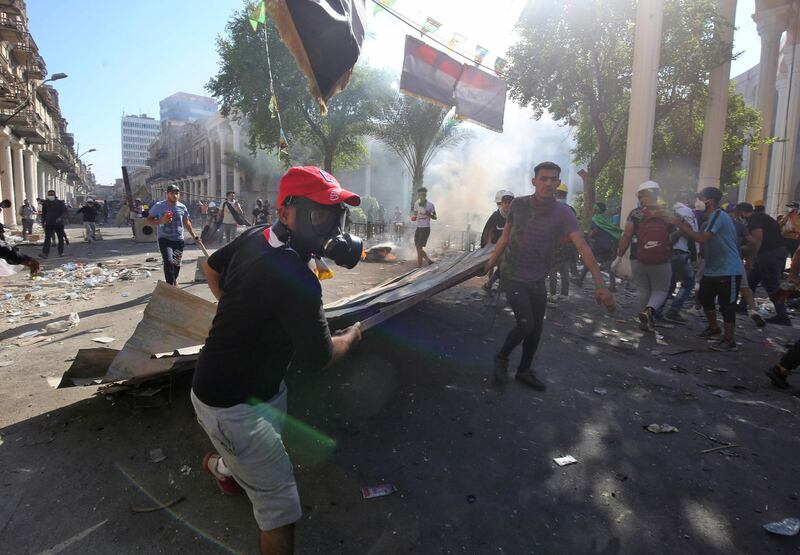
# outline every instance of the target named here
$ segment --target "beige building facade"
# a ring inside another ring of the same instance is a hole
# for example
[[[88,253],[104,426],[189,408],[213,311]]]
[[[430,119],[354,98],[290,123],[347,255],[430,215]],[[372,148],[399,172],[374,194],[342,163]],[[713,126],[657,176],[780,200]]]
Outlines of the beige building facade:
[[[26,198],[35,204],[35,198],[43,198],[49,189],[55,190],[60,198],[70,201],[78,194],[86,193],[95,180],[88,167],[78,160],[74,149],[75,139],[67,130],[67,122],[61,113],[57,90],[46,83],[47,67],[29,30],[25,2],[21,0],[0,0],[0,191],[2,198],[11,201],[11,208],[2,211],[3,223],[10,226],[17,225],[19,207]]]

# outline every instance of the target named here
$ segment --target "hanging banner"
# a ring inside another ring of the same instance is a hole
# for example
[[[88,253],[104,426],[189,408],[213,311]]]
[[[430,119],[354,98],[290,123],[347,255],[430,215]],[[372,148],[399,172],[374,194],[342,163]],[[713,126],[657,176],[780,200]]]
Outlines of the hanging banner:
[[[449,56],[433,48],[417,38],[407,35],[405,45],[405,53],[400,83],[400,89],[402,93],[422,98],[445,107],[450,107],[454,105],[453,91],[457,80],[462,70],[462,64]]]
[[[448,42],[448,46],[451,50],[455,50],[457,46],[466,41],[466,37],[458,33],[454,33],[450,40]]]
[[[254,31],[258,31],[258,24],[266,24],[266,13],[264,4],[263,0],[258,2],[251,12],[249,20],[252,27]]]
[[[507,64],[507,59],[500,57],[495,60],[494,69],[495,73],[499,76],[502,76],[503,73]]]
[[[475,54],[473,58],[476,64],[480,65],[487,54],[488,54],[489,50],[479,45],[476,45]]]
[[[375,15],[382,11],[390,7],[395,4],[396,0],[378,0],[374,8],[373,15]]]
[[[470,65],[465,64],[454,91],[457,117],[471,121],[494,131],[502,132],[503,126],[507,87],[505,81]]]
[[[440,28],[442,24],[438,21],[428,16],[425,22],[422,27],[423,34],[431,34],[436,32]]]
[[[320,106],[323,115],[327,114],[327,102],[347,86],[354,66],[359,57],[365,34],[364,27],[365,0],[269,0],[266,8],[280,34],[282,40],[309,81],[310,92]]]

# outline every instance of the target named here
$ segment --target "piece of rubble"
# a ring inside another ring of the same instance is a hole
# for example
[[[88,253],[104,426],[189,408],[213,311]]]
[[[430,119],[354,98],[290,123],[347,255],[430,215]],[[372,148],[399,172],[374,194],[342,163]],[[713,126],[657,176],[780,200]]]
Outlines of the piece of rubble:
[[[116,340],[115,339],[115,338],[105,336],[101,336],[101,337],[92,338],[92,341],[97,342],[103,344],[108,344]]]
[[[45,331],[46,334],[55,334],[64,332],[79,324],[80,320],[79,314],[73,311],[66,319],[51,323],[46,326]]]
[[[570,455],[564,455],[566,456],[557,457],[552,460],[558,465],[562,467],[568,465],[575,464],[579,461]]]
[[[679,431],[677,427],[667,424],[650,424],[644,428],[652,433],[675,433]]]
[[[794,536],[800,533],[800,518],[793,517],[789,518],[786,518],[781,521],[764,524],[763,528],[771,533],[784,536]]]

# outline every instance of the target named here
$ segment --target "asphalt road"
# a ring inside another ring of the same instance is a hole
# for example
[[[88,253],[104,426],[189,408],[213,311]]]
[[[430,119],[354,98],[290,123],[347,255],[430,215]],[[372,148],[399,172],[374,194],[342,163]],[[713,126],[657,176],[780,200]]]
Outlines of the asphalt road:
[[[536,367],[549,389],[541,394],[515,382],[496,387],[490,380],[492,355],[514,320],[501,302],[495,305],[481,293],[476,278],[390,320],[368,333],[355,352],[335,367],[317,375],[293,375],[288,378],[290,423],[284,437],[295,467],[305,514],[297,526],[297,553],[796,553],[800,539],[769,536],[761,524],[800,514],[800,441],[797,397],[770,388],[762,372],[777,356],[776,347],[796,337],[792,329],[768,327],[766,334],[743,322],[740,354],[714,353],[690,334],[703,328],[698,320],[686,328],[661,329],[664,338],[642,337],[632,320],[632,297],[617,295],[623,305],[615,316],[604,315],[589,298],[574,298],[550,309]],[[38,360],[50,361],[47,374],[58,374],[80,339],[21,352],[16,346],[0,349],[0,356],[23,362],[0,370],[7,379],[0,392],[6,412],[0,434],[0,553],[192,553],[257,552],[257,529],[246,497],[222,497],[199,465],[210,444],[193,417],[185,379],[151,396],[90,397],[90,392],[48,390]],[[115,336],[125,337],[143,303],[87,318],[87,328],[108,317]],[[340,274],[345,290],[400,270],[361,264],[354,275]],[[399,491],[386,497],[362,500],[360,487],[391,483]],[[171,510],[135,514],[130,507],[148,507],[182,498]],[[126,285],[133,300],[145,295],[153,280]],[[674,425],[678,433],[653,434],[642,428],[653,423]],[[31,384],[31,408],[10,384]],[[159,446],[168,457],[161,463],[151,463],[148,450]],[[552,458],[573,455],[578,463],[559,468]],[[701,451],[720,446],[699,433],[736,446],[707,453]],[[675,355],[676,347],[693,350]]]

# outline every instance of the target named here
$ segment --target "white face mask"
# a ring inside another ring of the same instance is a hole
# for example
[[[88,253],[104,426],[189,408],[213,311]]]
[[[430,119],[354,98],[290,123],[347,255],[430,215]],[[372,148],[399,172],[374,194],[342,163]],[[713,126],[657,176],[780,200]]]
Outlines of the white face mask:
[[[695,201],[694,206],[695,210],[705,210],[705,203],[704,203],[698,199],[698,200]]]
[[[48,200],[52,200],[51,201],[56,199],[55,195],[48,195],[47,198]]]

